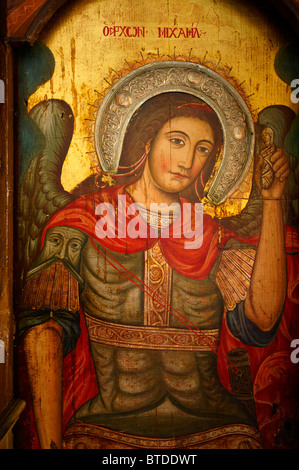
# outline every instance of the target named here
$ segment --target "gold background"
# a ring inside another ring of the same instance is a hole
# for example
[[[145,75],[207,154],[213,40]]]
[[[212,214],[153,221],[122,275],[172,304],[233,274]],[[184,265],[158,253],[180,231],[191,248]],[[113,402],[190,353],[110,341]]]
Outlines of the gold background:
[[[52,51],[56,65],[53,77],[29,99],[28,111],[41,100],[53,98],[65,100],[73,110],[75,118],[75,127],[72,142],[62,170],[62,183],[66,190],[70,190],[94,171],[97,164],[93,146],[93,121],[101,99],[115,78],[129,72],[132,67],[141,65],[152,59],[163,59],[190,60],[211,67],[229,79],[245,99],[255,120],[258,111],[269,105],[282,104],[297,110],[290,100],[291,90],[276,74],[274,68],[274,59],[279,48],[286,44],[287,40],[282,32],[277,30],[261,12],[246,1],[224,0],[148,0],[124,0],[120,2],[109,0],[81,0],[62,8],[54,17],[40,38]],[[229,201],[217,210],[217,215],[227,215],[238,212],[244,206],[250,190],[250,175]],[[102,29],[106,26],[145,26],[146,36],[137,38],[105,36]],[[159,37],[157,28],[197,28],[202,36],[192,39]]]

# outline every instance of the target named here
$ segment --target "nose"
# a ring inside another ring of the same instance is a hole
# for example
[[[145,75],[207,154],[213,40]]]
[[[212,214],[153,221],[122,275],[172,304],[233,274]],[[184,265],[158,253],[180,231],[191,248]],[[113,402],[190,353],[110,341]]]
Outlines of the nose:
[[[190,145],[188,146],[186,146],[180,156],[180,160],[178,162],[178,166],[183,169],[185,170],[189,170],[192,168],[194,157],[195,149]]]
[[[65,240],[63,243],[59,252],[57,255],[60,259],[62,259],[67,258],[68,250],[68,242]]]

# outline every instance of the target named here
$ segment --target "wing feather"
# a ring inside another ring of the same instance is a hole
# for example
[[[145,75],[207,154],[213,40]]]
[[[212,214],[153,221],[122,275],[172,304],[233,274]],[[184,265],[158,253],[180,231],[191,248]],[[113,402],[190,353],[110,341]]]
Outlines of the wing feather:
[[[23,278],[26,273],[32,266],[39,252],[42,233],[48,221],[53,214],[70,203],[76,197],[64,190],[61,181],[61,171],[73,135],[74,119],[72,111],[68,104],[63,101],[54,99],[41,102],[33,108],[29,115],[41,130],[45,138],[45,146],[42,154],[34,157],[28,166],[20,186],[18,204],[18,218],[19,260],[21,267],[21,277]]]

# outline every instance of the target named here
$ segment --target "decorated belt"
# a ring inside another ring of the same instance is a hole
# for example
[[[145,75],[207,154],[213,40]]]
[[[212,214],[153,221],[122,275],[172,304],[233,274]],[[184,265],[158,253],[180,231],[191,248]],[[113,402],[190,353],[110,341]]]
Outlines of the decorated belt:
[[[156,448],[165,450],[174,448],[179,449],[262,449],[263,447],[261,436],[258,430],[250,426],[239,424],[228,425],[205,431],[179,437],[165,438],[155,438],[138,436],[116,431],[92,424],[76,421],[68,426],[63,438],[63,447],[67,449],[79,449],[83,448],[92,449],[139,449],[151,449]]]
[[[192,331],[188,329],[183,329],[167,327],[135,326],[104,321],[100,319],[92,317],[85,313],[90,340],[97,343],[129,348],[168,350],[203,351],[210,351],[216,347],[219,337],[219,329],[199,330]]]

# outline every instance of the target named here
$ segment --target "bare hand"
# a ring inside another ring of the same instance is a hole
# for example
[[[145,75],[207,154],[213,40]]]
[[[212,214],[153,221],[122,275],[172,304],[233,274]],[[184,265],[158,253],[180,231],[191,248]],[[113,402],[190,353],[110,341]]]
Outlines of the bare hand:
[[[259,154],[256,167],[255,178],[256,183],[260,190],[263,199],[280,199],[283,193],[286,181],[290,171],[288,160],[286,156],[281,149],[276,149],[270,146]],[[267,167],[267,179],[271,178],[271,182],[269,179],[269,184],[262,183],[262,175],[266,165]]]

